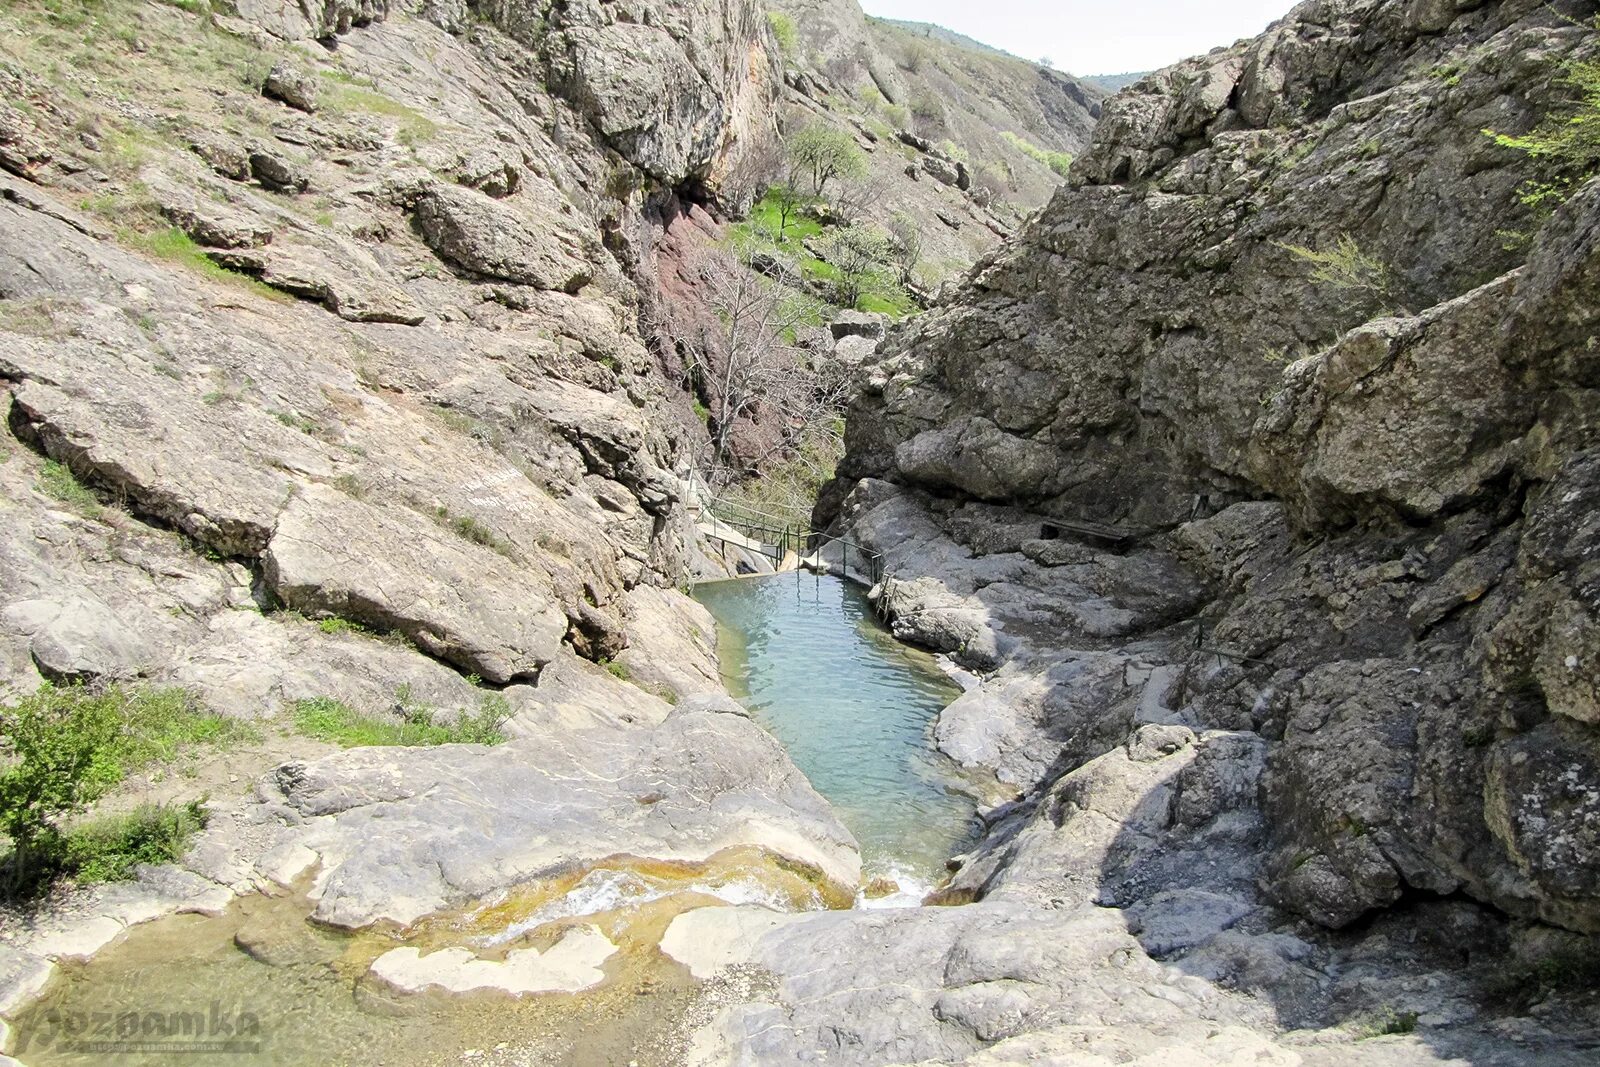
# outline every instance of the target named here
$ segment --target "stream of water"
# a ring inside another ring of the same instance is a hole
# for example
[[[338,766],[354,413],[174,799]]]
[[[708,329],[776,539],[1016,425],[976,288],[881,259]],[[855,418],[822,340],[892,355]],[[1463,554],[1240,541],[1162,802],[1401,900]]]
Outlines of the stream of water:
[[[176,915],[141,926],[87,964],[65,964],[43,999],[12,1019],[11,1050],[33,1067],[226,1063],[233,1067],[294,1067],[311,1063],[571,1067],[611,1064],[663,1067],[683,1060],[695,1018],[707,1015],[706,992],[655,946],[672,918],[691,908],[750,902],[793,911],[845,906],[848,895],[831,896],[764,849],[741,846],[696,864],[615,857],[508,890],[400,931],[376,927],[350,933],[320,928],[305,920],[312,906],[299,892],[245,896],[219,916]],[[860,841],[867,878],[881,880],[858,901],[865,906],[915,905],[943,877],[945,859],[970,841],[973,805],[928,740],[930,721],[958,692],[928,655],[901,646],[877,623],[863,594],[837,579],[791,574],[702,586],[696,594],[719,619],[721,653],[730,686],[774,733]],[[500,994],[399,993],[371,974],[374,960],[404,944],[426,953],[463,946],[480,960],[501,960],[518,947],[549,948],[572,926],[593,926],[617,945],[599,984],[580,993],[517,997]]]
[[[836,577],[793,573],[703,584],[693,594],[719,622],[719,651],[726,685],[782,743],[818,791],[829,800],[861,845],[866,879],[889,878],[903,891],[868,903],[914,904],[943,877],[946,859],[971,841],[974,802],[956,791],[959,782],[952,764],[934,750],[929,735],[932,719],[961,692],[928,655],[899,643],[879,622],[861,589]]]

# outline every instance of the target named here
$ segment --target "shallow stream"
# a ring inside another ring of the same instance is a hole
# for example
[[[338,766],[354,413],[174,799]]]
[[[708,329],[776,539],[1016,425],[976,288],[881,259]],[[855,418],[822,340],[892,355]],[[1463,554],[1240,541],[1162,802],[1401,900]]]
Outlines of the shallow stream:
[[[934,751],[929,735],[933,718],[961,692],[929,655],[900,644],[877,619],[866,596],[857,586],[835,577],[793,573],[702,584],[693,595],[717,617],[724,682],[774,734],[860,842],[866,881],[887,877],[903,891],[875,903],[915,903],[943,877],[946,859],[971,842],[974,802],[957,791],[962,784],[951,762]]]
[[[176,915],[140,926],[86,964],[64,964],[43,999],[12,1019],[11,1052],[32,1066],[108,1064],[225,1063],[232,1067],[317,1064],[470,1064],[474,1067],[621,1064],[656,1067],[682,1062],[695,1027],[709,1020],[719,1003],[770,997],[757,974],[698,983],[656,946],[673,917],[694,907],[753,903],[790,911],[849,906],[850,898],[760,848],[737,846],[696,864],[614,857],[515,888],[402,930],[330,931],[305,920],[313,906],[301,892],[245,896],[219,916]],[[721,650],[728,682],[830,801],[861,844],[867,878],[881,881],[856,901],[866,907],[916,903],[943,877],[945,859],[970,840],[973,803],[955,791],[960,783],[928,742],[931,719],[959,692],[930,657],[899,645],[876,621],[861,591],[836,579],[790,574],[702,586],[697,594],[719,619]],[[515,997],[502,993],[399,992],[373,973],[376,960],[403,947],[426,954],[464,948],[479,961],[509,961],[516,951],[549,951],[574,929],[602,932],[616,946],[596,984],[580,992]]]

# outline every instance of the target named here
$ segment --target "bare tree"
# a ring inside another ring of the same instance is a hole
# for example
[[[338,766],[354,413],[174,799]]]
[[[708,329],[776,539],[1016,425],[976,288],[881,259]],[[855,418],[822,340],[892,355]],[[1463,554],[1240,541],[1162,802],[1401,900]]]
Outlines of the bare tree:
[[[751,142],[743,146],[718,183],[721,200],[741,215],[763,191],[788,180],[786,151],[776,134],[768,130],[762,130],[756,134]]]
[[[841,180],[830,207],[834,216],[846,225],[853,225],[862,219],[871,208],[880,205],[893,183],[890,174],[867,172],[858,177]]]
[[[827,261],[839,271],[837,286],[837,301],[843,306],[854,307],[860,299],[879,279],[890,254],[888,241],[865,227],[855,226],[839,231],[828,244]]]
[[[910,285],[922,255],[922,237],[921,226],[915,218],[906,212],[897,212],[889,222],[890,245],[890,256],[897,269],[899,282],[903,286]]]
[[[731,436],[738,421],[765,406],[772,406],[792,425],[808,422],[817,393],[815,373],[793,341],[806,316],[806,309],[781,288],[734,257],[722,252],[707,252],[694,267],[698,285],[714,318],[702,321],[696,335],[684,347],[687,373],[703,382],[713,407],[711,425],[714,467],[726,466]]]

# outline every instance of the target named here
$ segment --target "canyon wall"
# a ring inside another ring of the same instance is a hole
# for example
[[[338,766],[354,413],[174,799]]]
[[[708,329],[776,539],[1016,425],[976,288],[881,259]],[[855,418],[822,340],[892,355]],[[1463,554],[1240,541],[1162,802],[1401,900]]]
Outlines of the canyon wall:
[[[1507,913],[1600,933],[1600,732],[1596,732],[1600,623],[1594,569],[1600,397],[1596,391],[1600,190],[1592,181],[1544,223],[1518,200],[1531,161],[1482,132],[1522,133],[1569,96],[1562,64],[1597,55],[1592,5],[1319,1],[1302,5],[1261,37],[1153,74],[1113,99],[1070,181],[1025,231],[973,271],[957,296],[891,341],[850,412],[847,456],[820,509],[889,554],[894,585],[918,579],[935,587],[888,596],[904,632],[1004,675],[1012,644],[1066,650],[1130,646],[1172,667],[1151,697],[1191,728],[1242,732],[1266,744],[1259,789],[1268,857],[1259,882],[1280,906],[1336,928],[1416,894],[1464,895]],[[1104,677],[1048,682],[1024,704],[1015,779],[1033,794],[1123,740],[1141,685]],[[938,520],[958,554],[941,568],[896,555],[912,501]],[[1358,280],[1319,281],[1305,253],[1344,250],[1359,261]],[[1149,553],[1179,564],[1179,574],[1125,572]],[[1085,597],[1124,613],[1086,619]]]

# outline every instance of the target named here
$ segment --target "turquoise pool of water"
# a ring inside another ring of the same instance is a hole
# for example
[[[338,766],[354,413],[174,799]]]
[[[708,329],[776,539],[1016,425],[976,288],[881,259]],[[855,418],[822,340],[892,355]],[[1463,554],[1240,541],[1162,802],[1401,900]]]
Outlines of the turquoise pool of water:
[[[816,789],[829,800],[861,846],[867,877],[887,876],[912,893],[935,884],[944,874],[945,860],[972,841],[974,801],[956,791],[958,780],[953,765],[932,747],[931,720],[961,692],[926,654],[899,643],[878,621],[862,590],[837,578],[793,573],[704,584],[693,592],[719,622],[719,648],[726,684],[782,743]]]

